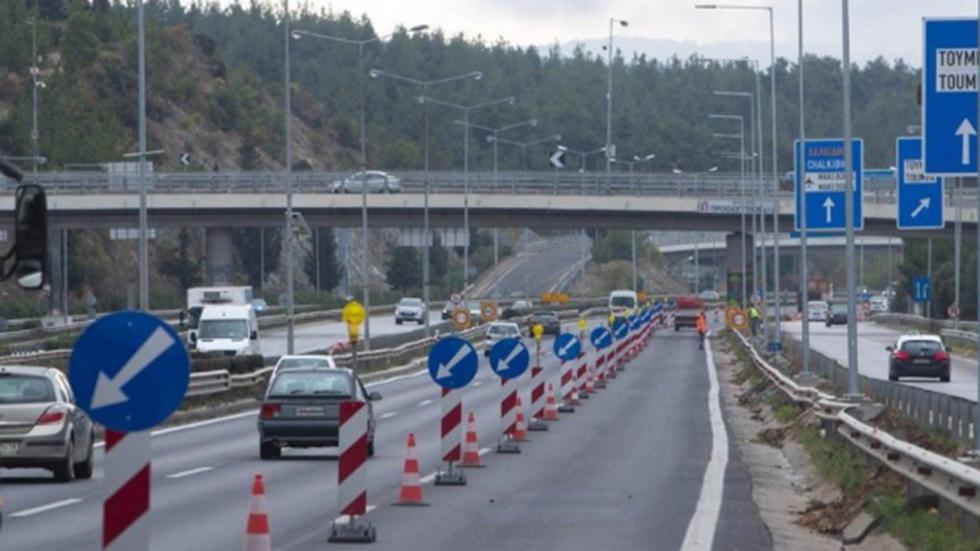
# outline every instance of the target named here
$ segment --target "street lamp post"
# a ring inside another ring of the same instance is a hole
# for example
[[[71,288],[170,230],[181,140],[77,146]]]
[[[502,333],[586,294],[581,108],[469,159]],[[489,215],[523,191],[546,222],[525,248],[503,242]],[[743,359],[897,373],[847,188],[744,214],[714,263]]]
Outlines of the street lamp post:
[[[848,1],[842,0],[842,61],[843,83],[843,106],[845,185],[844,191],[845,199],[846,257],[846,278],[848,301],[847,345],[848,361],[848,396],[853,399],[860,396],[858,373],[856,306],[854,259],[854,201],[853,192],[854,186],[852,164],[852,136],[850,72],[849,16]]]
[[[284,49],[285,53],[284,68],[284,93],[285,169],[284,176],[286,187],[286,213],[284,243],[286,250],[286,277],[287,281],[286,300],[287,335],[287,354],[294,354],[294,273],[293,224],[292,138],[291,127],[291,102],[290,23],[289,0],[284,0],[284,14],[283,18],[284,32]]]
[[[746,156],[745,149],[745,130],[744,118],[740,115],[708,114],[709,119],[728,120],[736,120],[739,124],[739,134],[735,136],[724,134],[714,134],[716,138],[723,138],[738,137],[740,145],[739,155],[740,177],[739,183],[740,207],[740,225],[741,243],[740,264],[742,276],[741,289],[741,306],[744,310],[747,306],[747,268],[746,255],[747,251],[746,242],[745,191],[745,160]]]
[[[612,160],[615,156],[614,146],[612,144],[612,69],[614,25],[617,23],[624,27],[629,26],[627,21],[614,18],[609,18],[609,38],[607,56],[607,84],[606,107],[606,144],[604,150],[606,154],[606,174],[607,186],[611,191],[611,166]]]
[[[770,80],[771,120],[771,139],[773,202],[773,229],[772,233],[774,261],[774,280],[773,285],[775,293],[774,302],[775,309],[774,324],[774,332],[770,337],[769,347],[776,352],[781,351],[781,337],[780,330],[781,306],[779,237],[778,223],[780,207],[779,202],[779,189],[777,145],[776,74],[775,58],[774,15],[772,6],[749,5],[709,4],[697,4],[695,9],[720,9],[764,11],[768,14],[769,22],[770,48]]]
[[[501,98],[467,106],[436,99],[424,95],[419,98],[423,103],[430,103],[463,111],[464,141],[464,230],[465,236],[464,249],[463,292],[467,290],[469,279],[469,215],[469,130],[470,126],[469,119],[471,112],[478,109],[506,103],[512,106],[517,100],[512,96]]]
[[[527,171],[526,160],[526,151],[528,147],[548,142],[556,142],[560,141],[562,137],[561,134],[556,134],[521,142],[492,136],[488,136],[488,141],[494,141],[504,144],[513,145],[521,148],[522,164],[522,170]],[[512,191],[516,192],[516,184],[512,183]]]
[[[424,179],[423,240],[423,299],[426,310],[425,323],[425,334],[429,337],[430,325],[428,312],[430,305],[430,272],[429,253],[430,249],[429,210],[430,179],[429,168],[429,126],[428,103],[422,102],[423,106],[424,130]],[[373,78],[384,77],[421,87],[423,97],[428,96],[428,91],[431,86],[469,79],[478,80],[482,79],[483,74],[478,71],[440,79],[426,80],[417,79],[387,72],[379,69],[372,69],[368,74]]]
[[[632,160],[624,160],[616,158],[611,159],[612,162],[627,165],[629,172],[629,186],[633,188],[636,194],[640,196],[639,187],[634,185],[634,169],[635,165],[650,161],[655,158],[655,154],[650,154],[643,157],[638,156],[634,156]]]
[[[362,286],[363,305],[365,309],[370,310],[370,266],[368,227],[367,176],[366,135],[366,97],[364,57],[365,46],[392,37],[394,33],[382,36],[375,36],[365,39],[352,39],[302,30],[297,30],[288,35],[297,40],[304,36],[356,46],[358,50],[360,150],[361,190],[362,202],[361,207],[362,253],[361,266],[363,279]],[[365,316],[364,325],[364,350],[370,350],[370,316]],[[412,27],[409,31],[414,32],[420,32],[429,28],[425,24]],[[292,314],[289,314],[289,337],[292,344]],[[292,277],[288,275],[289,279],[288,286],[293,286]],[[288,270],[288,274],[292,272],[291,264]],[[292,297],[292,290],[287,293]],[[291,251],[287,258],[291,259]],[[291,297],[288,302],[293,302]]]
[[[581,161],[580,170],[580,180],[583,195],[585,193],[586,167],[586,162],[588,157],[596,154],[606,152],[608,148],[604,147],[587,151],[576,150],[563,145],[558,145],[559,150],[579,156]],[[598,181],[596,185],[598,193]],[[612,162],[611,158],[608,162]]]

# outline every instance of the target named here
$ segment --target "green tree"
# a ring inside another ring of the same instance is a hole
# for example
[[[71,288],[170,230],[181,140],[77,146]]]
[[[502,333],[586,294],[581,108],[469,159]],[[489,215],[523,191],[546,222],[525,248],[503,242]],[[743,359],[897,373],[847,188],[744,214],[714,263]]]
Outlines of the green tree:
[[[186,228],[181,228],[178,233],[176,243],[164,249],[161,264],[161,272],[165,275],[176,279],[182,291],[201,283],[202,267],[202,259],[194,254],[191,249],[192,243],[190,231]]]
[[[264,266],[266,278],[272,272],[278,270],[283,243],[281,236],[283,232],[278,228],[241,228],[233,231],[233,244],[236,255],[236,265],[246,276],[249,285],[257,289],[262,287],[262,254],[264,251]],[[264,248],[261,237],[264,233]]]
[[[61,49],[64,56],[65,66],[69,73],[78,72],[93,65],[98,57],[100,41],[94,30],[94,20],[84,0],[75,0],[71,6],[61,43]]]
[[[386,280],[388,285],[404,294],[411,288],[419,288],[422,283],[421,264],[418,252],[414,247],[397,247],[393,251],[386,268]]]
[[[314,232],[313,250],[307,257],[304,265],[304,269],[310,280],[322,291],[331,292],[339,285],[341,277],[341,271],[337,256],[337,245],[333,228],[325,227],[319,229],[319,245],[316,240],[317,231]],[[317,246],[319,246],[319,281],[317,286],[317,259],[316,254]]]

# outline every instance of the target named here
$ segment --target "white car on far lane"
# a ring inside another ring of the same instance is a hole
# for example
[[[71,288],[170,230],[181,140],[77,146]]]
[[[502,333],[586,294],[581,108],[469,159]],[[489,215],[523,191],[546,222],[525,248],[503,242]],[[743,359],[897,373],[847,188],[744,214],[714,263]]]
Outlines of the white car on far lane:
[[[826,322],[828,307],[827,302],[820,300],[810,301],[807,304],[807,309],[808,321]]]
[[[508,338],[512,338],[521,339],[521,332],[518,324],[511,322],[494,322],[489,325],[485,334],[484,349],[484,355],[489,356],[491,348],[499,341]]]

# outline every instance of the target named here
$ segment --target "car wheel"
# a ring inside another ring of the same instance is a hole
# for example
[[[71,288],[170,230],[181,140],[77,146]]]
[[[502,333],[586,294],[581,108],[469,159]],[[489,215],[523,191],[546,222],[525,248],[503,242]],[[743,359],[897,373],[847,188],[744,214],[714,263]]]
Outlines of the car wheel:
[[[281,457],[281,448],[270,442],[260,442],[260,459],[265,460],[277,459]]]
[[[71,482],[74,478],[75,474],[73,457],[74,453],[73,443],[69,443],[67,448],[65,457],[63,459],[53,466],[52,470],[55,481],[64,483]]]
[[[80,463],[74,465],[74,472],[76,477],[80,479],[89,479],[92,477],[94,469],[94,452],[93,447],[90,443],[86,459]],[[94,436],[93,434],[89,442],[94,442]]]
[[[424,320],[421,320],[421,319],[417,321],[417,324],[420,325],[424,325]]]
[[[398,319],[396,319],[396,325],[402,325],[402,320]]]
[[[949,382],[950,380],[950,375],[948,371],[947,372],[942,375],[941,374],[940,381],[943,382]]]
[[[368,441],[367,448],[367,455],[372,458],[375,454],[375,445],[374,440],[373,438]]]

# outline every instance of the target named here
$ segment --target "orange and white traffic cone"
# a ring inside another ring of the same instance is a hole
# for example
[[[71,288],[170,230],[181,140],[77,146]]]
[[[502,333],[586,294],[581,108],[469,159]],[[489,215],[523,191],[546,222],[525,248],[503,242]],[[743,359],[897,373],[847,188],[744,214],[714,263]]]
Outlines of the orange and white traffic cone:
[[[548,384],[547,391],[547,398],[542,419],[548,421],[555,421],[559,419],[557,407],[552,384]]]
[[[420,476],[420,470],[416,452],[416,445],[415,438],[413,433],[409,433],[407,440],[407,448],[402,477],[402,482],[398,500],[392,505],[407,506],[425,506],[430,505],[423,498]]]
[[[593,370],[590,368],[587,375],[587,380],[585,390],[587,394],[594,394],[596,391],[594,380]]]
[[[244,551],[271,551],[271,541],[268,517],[265,511],[265,491],[263,479],[261,474],[255,474],[252,489],[252,503],[250,513],[247,520],[246,535],[244,545]]]
[[[460,467],[466,467],[473,468],[484,467],[481,462],[478,439],[475,424],[475,414],[470,410],[467,423],[467,428],[462,449],[463,453],[462,460],[459,464]]]
[[[514,428],[511,436],[511,440],[517,442],[524,442],[528,441],[527,434],[527,429],[524,416],[524,413],[520,396],[518,394],[516,401],[516,414]]]

